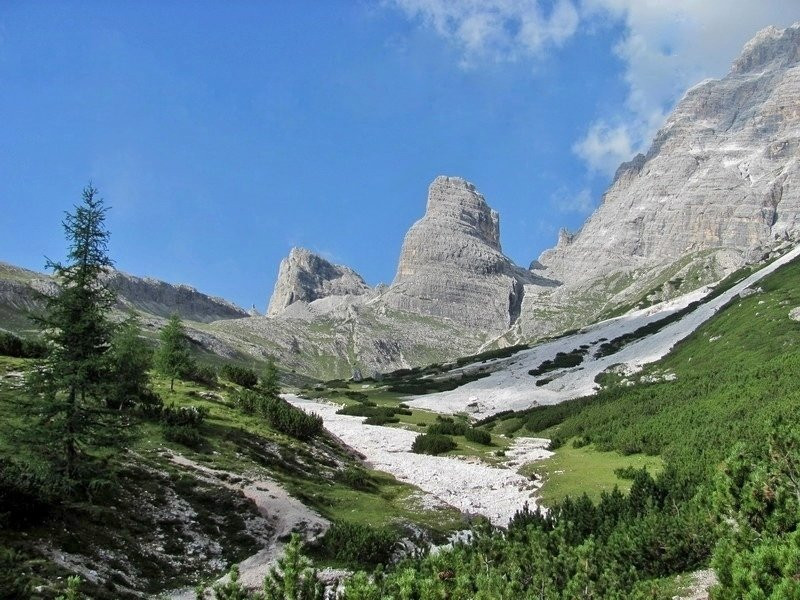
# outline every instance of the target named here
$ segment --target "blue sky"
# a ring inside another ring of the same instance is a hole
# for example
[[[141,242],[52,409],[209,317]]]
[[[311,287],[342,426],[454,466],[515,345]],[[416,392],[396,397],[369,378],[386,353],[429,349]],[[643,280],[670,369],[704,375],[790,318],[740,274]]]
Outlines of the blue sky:
[[[680,0],[666,9],[631,0],[466,0],[460,3],[437,0],[245,2],[4,2],[0,3],[0,260],[40,270],[45,256],[60,257],[65,247],[59,221],[91,179],[110,205],[111,254],[120,270],[188,284],[247,306],[265,307],[281,260],[293,245],[303,245],[359,271],[370,283],[391,282],[405,231],[423,214],[428,183],[438,174],[457,175],[472,181],[501,215],[501,237],[505,253],[524,266],[555,241],[559,226],[578,228],[600,198],[617,163],[642,148],[686,86],[706,76],[722,76],[743,43],[765,24],[788,25],[800,18],[796,0],[743,1],[732,18],[728,0],[702,3]]]

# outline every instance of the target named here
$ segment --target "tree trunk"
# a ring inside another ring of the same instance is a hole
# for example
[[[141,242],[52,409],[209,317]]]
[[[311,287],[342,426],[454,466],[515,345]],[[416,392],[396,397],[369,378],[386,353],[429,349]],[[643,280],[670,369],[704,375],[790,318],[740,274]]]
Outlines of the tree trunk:
[[[76,460],[75,427],[75,421],[77,394],[74,386],[70,388],[66,413],[66,434],[64,440],[66,468],[66,474],[68,478],[72,477]]]

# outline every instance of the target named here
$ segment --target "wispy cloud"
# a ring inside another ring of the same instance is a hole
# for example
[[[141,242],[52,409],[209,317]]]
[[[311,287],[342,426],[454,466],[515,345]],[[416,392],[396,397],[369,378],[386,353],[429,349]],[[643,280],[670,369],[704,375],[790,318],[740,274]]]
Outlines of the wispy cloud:
[[[400,9],[408,17],[433,30],[461,51],[461,67],[471,67],[484,60],[499,61],[511,61],[538,56],[550,47],[557,47],[575,34],[579,21],[578,9],[572,0],[557,0],[553,3],[533,0],[386,0],[386,4]]]
[[[587,125],[585,134],[574,143],[573,150],[586,164],[590,172],[612,173],[621,162],[646,149],[655,133],[686,89],[704,78],[723,76],[745,42],[760,29],[769,25],[788,26],[800,18],[800,2],[792,0],[673,0],[660,2],[635,0],[385,0],[385,4],[399,9],[409,18],[434,31],[460,51],[462,67],[477,67],[481,61],[500,61],[535,60],[561,46],[581,31],[596,25],[623,23],[623,32],[613,49],[623,63],[623,75],[628,91],[624,105],[615,111],[597,115],[596,120]]]
[[[588,215],[595,207],[590,188],[586,187],[577,190],[566,187],[561,187],[551,195],[550,200],[551,204],[559,211],[565,213],[577,213],[583,215]]]

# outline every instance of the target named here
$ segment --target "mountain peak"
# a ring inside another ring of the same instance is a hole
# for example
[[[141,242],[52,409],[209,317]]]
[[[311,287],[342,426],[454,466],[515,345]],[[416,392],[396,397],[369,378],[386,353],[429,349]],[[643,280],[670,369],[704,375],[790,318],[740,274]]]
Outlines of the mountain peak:
[[[475,236],[499,252],[500,246],[499,215],[486,202],[485,198],[477,190],[475,185],[459,177],[438,176],[429,186],[426,213],[420,223],[424,221],[435,226],[451,229],[463,234]]]
[[[281,261],[277,281],[267,309],[267,316],[274,316],[293,303],[301,301],[309,302],[330,296],[361,295],[369,292],[371,288],[367,285],[361,276],[348,267],[334,264],[310,250],[300,247],[293,247],[287,257]]]
[[[789,27],[782,29],[770,26],[758,32],[744,47],[739,57],[734,61],[731,72],[739,74],[759,71],[776,61],[779,65],[786,66],[800,62],[800,21]]]
[[[440,176],[429,186],[426,213],[406,234],[394,282],[384,297],[385,302],[395,308],[437,317],[444,317],[456,322],[486,330],[500,331],[516,318],[523,295],[523,281],[532,278],[530,273],[516,266],[501,252],[499,236],[499,215],[491,209],[474,185],[461,178]]]

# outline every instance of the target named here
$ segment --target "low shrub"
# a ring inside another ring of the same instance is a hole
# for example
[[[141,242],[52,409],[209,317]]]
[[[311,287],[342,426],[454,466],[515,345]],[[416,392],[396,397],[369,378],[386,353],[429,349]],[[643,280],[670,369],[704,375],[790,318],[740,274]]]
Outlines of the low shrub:
[[[53,506],[57,504],[70,493],[65,482],[55,474],[42,467],[14,462],[0,458],[0,531],[6,527],[28,525],[41,520]]]
[[[164,438],[170,441],[178,443],[191,448],[197,448],[203,444],[203,438],[198,428],[186,425],[163,424],[163,432]]]
[[[246,367],[229,364],[225,364],[221,370],[221,375],[226,379],[245,388],[252,388],[256,386],[258,382],[258,377],[255,371]]]
[[[456,442],[449,436],[439,434],[425,433],[417,436],[412,445],[412,452],[422,454],[438,455],[455,449],[457,446]],[[430,430],[433,426],[432,424],[428,429]]]
[[[261,395],[258,406],[258,412],[267,419],[268,423],[276,430],[301,440],[311,439],[323,431],[323,420],[319,415],[306,413],[302,410],[290,404],[280,397],[270,397]]]
[[[379,426],[394,423],[398,423],[399,419],[396,417],[392,417],[381,415],[366,418],[363,423],[367,425],[375,425]]]
[[[399,535],[390,529],[378,528],[363,524],[340,522],[334,522],[319,542],[320,549],[327,557],[352,564],[369,565],[388,564],[399,541]]]
[[[427,432],[430,434],[449,435],[453,435],[457,436],[461,435],[465,435],[469,428],[467,424],[459,421],[457,422],[450,419],[441,419],[429,426]]]
[[[357,404],[343,407],[337,411],[337,414],[352,416],[375,417],[391,418],[398,414],[407,416],[412,414],[411,410],[391,407],[385,407],[371,406],[364,404]]]
[[[564,414],[557,410],[548,410],[552,407],[535,407],[530,410],[527,421],[525,423],[525,428],[531,432],[540,432],[553,426],[560,424],[568,415]]]
[[[27,572],[31,569],[27,559],[23,554],[11,548],[0,546],[0,598],[31,598],[33,593],[32,584]]]
[[[43,342],[35,339],[21,338],[11,333],[0,331],[0,354],[17,358],[42,358],[46,356],[48,352],[47,347]]]
[[[584,349],[579,348],[573,350],[568,353],[562,352],[558,352],[553,360],[545,360],[536,368],[529,371],[530,376],[538,376],[555,370],[574,367],[578,366],[583,362],[584,358],[588,351]]]
[[[199,427],[209,415],[209,411],[206,407],[186,406],[176,407],[173,403],[169,406],[163,408],[161,415],[163,422],[168,425]]]
[[[244,389],[231,394],[230,398],[233,404],[242,412],[250,415],[255,414],[259,408],[262,401],[262,396],[258,393],[252,390]]]
[[[357,490],[369,490],[374,488],[374,483],[366,470],[358,467],[348,467],[339,472],[339,478],[341,482],[350,487]]]
[[[217,371],[213,366],[207,365],[194,365],[194,368],[186,375],[186,379],[198,383],[211,387],[216,386],[218,378]]]
[[[210,413],[206,407],[185,406],[177,407],[171,405],[168,407],[164,407],[161,413],[162,427],[165,439],[193,448],[198,448],[203,442],[203,438],[199,428]]]
[[[472,428],[468,428],[465,433],[465,436],[467,440],[487,446],[492,444],[491,439],[491,435],[487,432],[485,430]]]

